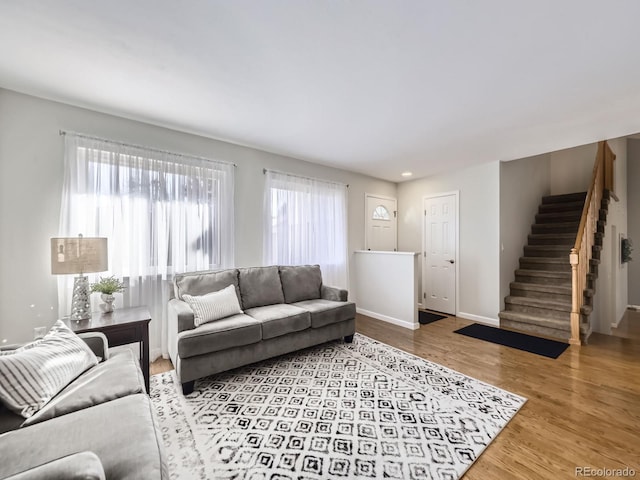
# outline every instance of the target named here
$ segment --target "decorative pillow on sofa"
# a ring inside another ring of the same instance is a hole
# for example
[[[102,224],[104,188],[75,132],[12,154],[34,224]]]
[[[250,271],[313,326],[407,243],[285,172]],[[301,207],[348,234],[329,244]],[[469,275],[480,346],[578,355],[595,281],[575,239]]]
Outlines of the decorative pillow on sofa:
[[[226,287],[231,284],[235,286],[239,297],[238,284],[238,269],[224,269],[226,270],[203,271],[179,274],[175,275],[174,282],[174,294],[177,299],[184,300],[183,296],[186,294],[194,296],[199,296],[218,291]]]
[[[13,355],[0,356],[0,400],[11,410],[25,418],[32,416],[58,393],[82,373],[97,364],[97,359],[89,347],[59,319],[41,340],[16,349]]]
[[[12,355],[17,352],[23,351],[34,347],[42,342],[42,338],[41,338],[28,343],[23,345],[17,348],[11,348],[3,349],[5,350],[0,349],[0,356],[8,355]]]
[[[233,315],[243,313],[240,307],[234,284],[230,285],[219,291],[213,292],[200,296],[195,296],[183,294],[182,298],[189,304],[194,313],[194,323],[196,327],[200,325]]]
[[[243,307],[246,310],[255,307],[284,303],[284,297],[279,273],[278,266],[269,266],[265,267],[261,267],[239,268],[239,277],[240,291]]]
[[[322,279],[321,271],[319,265],[304,265],[300,266],[280,266],[280,276],[286,304],[287,303],[293,303],[306,300],[318,299],[321,295]]]

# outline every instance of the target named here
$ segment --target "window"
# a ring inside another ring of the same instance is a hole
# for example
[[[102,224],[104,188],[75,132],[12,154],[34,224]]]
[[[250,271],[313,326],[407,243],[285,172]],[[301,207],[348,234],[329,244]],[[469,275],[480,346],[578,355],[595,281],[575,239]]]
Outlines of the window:
[[[170,280],[178,272],[222,268],[233,265],[233,193],[234,171],[232,164],[213,161],[69,134],[65,138],[65,179],[61,212],[60,235],[107,236],[109,243],[109,271],[101,274],[122,277],[128,285],[123,300],[125,305],[148,305],[154,320],[150,334],[151,348],[166,350],[165,342],[161,341]],[[70,294],[70,288],[63,286],[59,291],[59,309],[66,309],[71,302],[64,297]]]
[[[348,288],[347,249],[347,216],[346,209],[347,197],[345,185],[270,171],[266,171],[265,198],[264,261],[266,265],[276,264],[283,265],[310,264],[320,264],[325,284],[344,288]]]
[[[374,210],[373,212],[372,219],[375,220],[381,220],[390,221],[390,215],[386,207],[382,205],[378,205]]]

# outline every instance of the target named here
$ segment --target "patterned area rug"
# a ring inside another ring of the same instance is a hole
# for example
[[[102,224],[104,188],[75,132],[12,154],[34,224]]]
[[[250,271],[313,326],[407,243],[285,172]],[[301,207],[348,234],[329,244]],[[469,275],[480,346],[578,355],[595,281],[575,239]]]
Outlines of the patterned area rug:
[[[184,398],[173,371],[151,377],[151,395],[164,441],[172,479],[270,479],[274,480],[343,478],[438,479],[456,480],[464,473],[525,402],[524,398],[360,335],[356,334],[353,344],[334,342],[196,381],[195,392]]]

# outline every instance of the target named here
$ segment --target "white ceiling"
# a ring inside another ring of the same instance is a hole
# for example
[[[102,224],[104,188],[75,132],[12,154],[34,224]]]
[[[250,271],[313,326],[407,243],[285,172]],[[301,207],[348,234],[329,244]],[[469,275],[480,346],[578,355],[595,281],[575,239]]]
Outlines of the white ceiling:
[[[127,0],[0,0],[0,87],[60,101],[396,181],[404,170],[414,171],[414,178],[479,162],[514,159],[596,141],[640,132],[640,3],[636,0],[531,0],[527,2],[508,0],[229,0],[225,1]]]

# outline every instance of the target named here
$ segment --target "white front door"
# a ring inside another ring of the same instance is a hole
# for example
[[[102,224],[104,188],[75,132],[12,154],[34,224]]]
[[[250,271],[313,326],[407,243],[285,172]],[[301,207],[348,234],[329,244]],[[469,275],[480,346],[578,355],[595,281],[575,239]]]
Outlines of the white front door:
[[[457,239],[458,224],[457,215],[457,193],[451,193],[424,198],[423,274],[423,304],[425,308],[449,314],[456,314],[456,283]]]
[[[377,195],[366,194],[366,216],[365,249],[375,251],[397,251],[397,216],[396,199]]]

